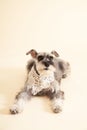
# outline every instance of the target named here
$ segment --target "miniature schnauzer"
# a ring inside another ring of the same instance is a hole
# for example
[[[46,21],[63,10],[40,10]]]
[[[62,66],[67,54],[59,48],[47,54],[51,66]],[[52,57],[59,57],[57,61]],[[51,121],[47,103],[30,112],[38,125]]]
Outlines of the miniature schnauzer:
[[[27,78],[24,85],[23,89],[16,95],[15,101],[11,108],[10,109],[11,114],[16,114],[22,112],[24,108],[25,103],[33,96],[44,96],[42,95],[48,96],[48,97],[51,101],[52,105],[52,109],[54,113],[58,113],[62,111],[62,107],[64,98],[64,93],[60,88],[61,79],[67,77],[69,73],[70,69],[70,67],[69,63],[59,58],[59,54],[55,51],[50,52],[52,53],[40,52],[39,53],[35,50],[33,49],[26,53],[26,55],[31,54],[32,58],[32,59],[28,61],[27,68]]]

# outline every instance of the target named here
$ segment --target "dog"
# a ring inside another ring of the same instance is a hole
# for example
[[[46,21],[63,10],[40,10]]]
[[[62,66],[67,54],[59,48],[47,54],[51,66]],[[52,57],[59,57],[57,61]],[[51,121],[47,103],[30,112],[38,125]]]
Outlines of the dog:
[[[58,113],[62,111],[63,102],[64,98],[64,93],[61,89],[60,87],[61,81],[62,79],[67,77],[70,71],[70,64],[67,62],[59,58],[59,55],[55,50],[50,53],[44,52],[37,52],[36,50],[32,49],[25,54],[27,55],[31,54],[31,56],[32,58],[28,61],[27,66],[27,78],[25,82],[24,86],[20,92],[16,95],[14,104],[12,106],[10,109],[10,113],[13,114],[21,113],[23,111],[26,101],[30,100],[32,96],[47,96],[51,101],[51,108],[54,113]]]

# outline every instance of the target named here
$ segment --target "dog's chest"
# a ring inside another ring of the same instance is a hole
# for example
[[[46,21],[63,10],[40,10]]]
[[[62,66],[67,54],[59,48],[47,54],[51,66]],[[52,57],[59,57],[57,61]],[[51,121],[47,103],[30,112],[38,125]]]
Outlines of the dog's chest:
[[[40,91],[44,89],[49,89],[51,86],[51,84],[54,80],[54,73],[49,71],[45,72],[47,71],[45,71],[39,75],[36,73],[34,69],[32,69],[28,76],[28,84],[30,88],[32,88],[33,93],[34,95]]]
[[[45,88],[49,87],[50,85],[54,80],[54,75],[51,71],[50,73],[46,72],[48,73],[42,73],[40,76],[39,81],[40,81],[42,86]]]

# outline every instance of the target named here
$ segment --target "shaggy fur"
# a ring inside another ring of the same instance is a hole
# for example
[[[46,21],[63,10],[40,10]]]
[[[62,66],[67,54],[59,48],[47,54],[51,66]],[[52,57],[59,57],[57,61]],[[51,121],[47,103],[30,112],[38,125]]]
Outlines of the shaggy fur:
[[[63,60],[59,58],[59,54],[55,51],[53,51],[50,53],[42,52],[38,53],[37,51],[33,49],[26,53],[27,55],[31,53],[32,59],[28,61],[27,68],[27,78],[24,87],[17,95],[14,103],[10,109],[11,114],[16,114],[22,112],[24,108],[26,101],[28,101],[33,96],[42,96],[46,95],[50,99],[52,104],[52,108],[53,112],[58,113],[61,111],[62,111],[62,107],[64,98],[64,92],[60,90],[60,85],[62,78],[66,78],[68,75],[70,70],[70,66],[68,62],[66,62]]]

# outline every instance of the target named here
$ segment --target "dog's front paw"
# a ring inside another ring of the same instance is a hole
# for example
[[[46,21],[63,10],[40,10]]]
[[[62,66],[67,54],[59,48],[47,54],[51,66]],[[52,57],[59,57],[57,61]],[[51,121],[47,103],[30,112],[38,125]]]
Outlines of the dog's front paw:
[[[59,106],[57,106],[53,108],[53,112],[56,113],[60,113],[62,110],[63,109]]]
[[[58,99],[54,98],[54,100],[52,102],[52,109],[54,113],[60,113],[62,111],[63,103],[63,99],[61,99],[62,97]]]
[[[20,108],[21,107],[16,104],[14,104],[10,109],[10,113],[13,114],[17,114],[22,112],[23,110],[24,109]]]

